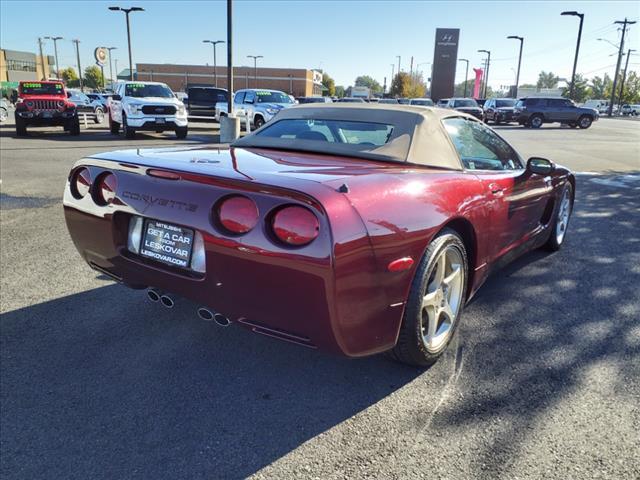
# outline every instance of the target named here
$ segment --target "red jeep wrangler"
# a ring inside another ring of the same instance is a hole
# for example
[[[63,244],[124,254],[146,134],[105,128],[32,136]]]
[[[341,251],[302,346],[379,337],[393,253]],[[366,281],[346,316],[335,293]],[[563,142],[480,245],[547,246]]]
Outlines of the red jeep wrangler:
[[[23,81],[19,83],[18,94],[19,98],[16,104],[15,117],[16,133],[19,137],[27,135],[27,126],[61,126],[72,135],[80,135],[79,119],[77,114],[76,105],[68,100],[63,83],[59,81]]]

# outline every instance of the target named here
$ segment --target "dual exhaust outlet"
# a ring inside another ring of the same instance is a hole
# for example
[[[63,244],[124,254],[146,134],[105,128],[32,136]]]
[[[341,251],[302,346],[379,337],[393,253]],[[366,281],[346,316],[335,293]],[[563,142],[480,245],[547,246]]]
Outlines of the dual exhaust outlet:
[[[231,320],[227,317],[220,313],[214,312],[206,307],[199,307],[197,310],[198,317],[206,321],[214,321],[218,326],[227,327],[231,324]],[[175,301],[173,297],[154,288],[149,288],[147,291],[147,296],[149,300],[155,303],[158,302],[167,308],[173,308],[175,304]]]

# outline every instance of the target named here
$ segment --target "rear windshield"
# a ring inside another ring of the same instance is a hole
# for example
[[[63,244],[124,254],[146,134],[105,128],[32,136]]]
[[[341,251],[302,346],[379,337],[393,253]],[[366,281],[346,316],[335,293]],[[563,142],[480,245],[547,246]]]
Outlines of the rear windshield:
[[[290,97],[282,92],[260,91],[256,91],[257,103],[282,103],[289,104],[293,103]]]
[[[394,125],[369,122],[360,122],[336,120],[285,119],[279,121],[256,132],[255,136],[288,139],[309,140],[332,143],[343,143],[355,145],[381,146],[387,143],[391,137]]]
[[[165,85],[158,84],[127,83],[125,90],[125,96],[142,98],[145,97],[151,97],[170,98],[174,96],[172,91]]]
[[[455,100],[455,102],[454,106],[457,107],[477,107],[478,105],[475,100],[471,99],[464,99],[462,100]]]
[[[504,107],[514,107],[516,103],[516,100],[512,99],[499,99],[497,100],[496,101],[496,106],[497,108]]]
[[[59,83],[52,83],[30,82],[26,82],[21,84],[21,90],[23,94],[32,95],[64,95],[64,89],[63,84]]]

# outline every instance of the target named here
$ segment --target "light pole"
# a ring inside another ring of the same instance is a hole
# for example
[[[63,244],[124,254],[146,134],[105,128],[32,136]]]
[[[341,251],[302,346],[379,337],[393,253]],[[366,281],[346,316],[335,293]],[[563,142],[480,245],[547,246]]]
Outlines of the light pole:
[[[110,76],[111,84],[113,84],[114,83],[112,65],[112,58],[111,51],[117,49],[117,47],[106,47],[107,51],[108,49],[109,60]],[[116,65],[116,75],[117,73],[117,63]]]
[[[38,36],[39,51],[40,55],[40,59],[42,71],[42,80],[46,80],[45,70],[44,63],[44,58],[42,44],[42,38]]]
[[[515,39],[520,41],[520,47],[519,51],[518,64],[516,76],[516,83],[515,88],[514,97],[517,97],[517,93],[519,84],[520,71],[521,67],[521,63],[523,47],[524,39],[523,37],[517,36],[511,35],[513,36],[508,36],[507,39]]]
[[[490,64],[490,58],[491,52],[487,50],[478,50],[479,53],[486,53],[487,55],[486,63],[485,76],[485,82],[483,96],[486,100],[488,85],[489,72]]]
[[[398,59],[398,73],[400,73],[401,69],[401,56],[398,55],[398,56],[395,57]]]
[[[72,41],[75,45],[76,49],[77,61],[78,70],[79,78],[79,85],[82,92],[83,90],[83,86],[82,73],[80,60],[79,49],[79,45],[80,41],[77,39],[72,40]]]
[[[130,28],[129,13],[137,11],[144,11],[144,9],[140,7],[123,8],[115,6],[111,7],[107,7],[112,11],[121,11],[125,13],[126,19],[127,32],[128,48],[129,61],[130,75],[130,80],[134,80],[132,60],[131,43]]]
[[[265,58],[261,55],[247,55],[248,58],[253,58],[254,62],[254,87],[257,88],[257,59],[260,58]]]
[[[584,18],[584,14],[576,11],[565,11],[560,14],[566,16],[576,16],[580,18],[578,34],[575,55],[573,68],[570,86],[569,94],[569,98],[573,99],[574,94],[575,82],[575,78],[578,58],[581,39],[581,36]]]
[[[469,61],[470,60],[461,58],[457,61],[462,61],[466,63],[465,75],[464,84],[464,98],[468,97],[467,96],[467,83],[468,75]]]
[[[57,41],[63,39],[63,37],[59,36],[54,37],[48,36],[45,37],[45,39],[49,39],[53,41],[54,45],[54,51],[56,66],[56,78],[59,79],[59,69],[60,71],[58,60]]]
[[[217,69],[216,50],[216,45],[220,43],[225,43],[224,41],[220,40],[216,41],[208,40],[203,40],[203,43],[209,43],[211,44],[213,48],[214,68],[214,86],[217,87]]]

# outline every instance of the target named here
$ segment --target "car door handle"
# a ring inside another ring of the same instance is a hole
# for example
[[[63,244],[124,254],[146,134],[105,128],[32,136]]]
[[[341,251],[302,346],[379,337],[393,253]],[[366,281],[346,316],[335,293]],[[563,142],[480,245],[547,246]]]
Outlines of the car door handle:
[[[489,185],[489,189],[492,194],[497,196],[501,196],[506,188],[500,186],[499,184],[493,183]]]

